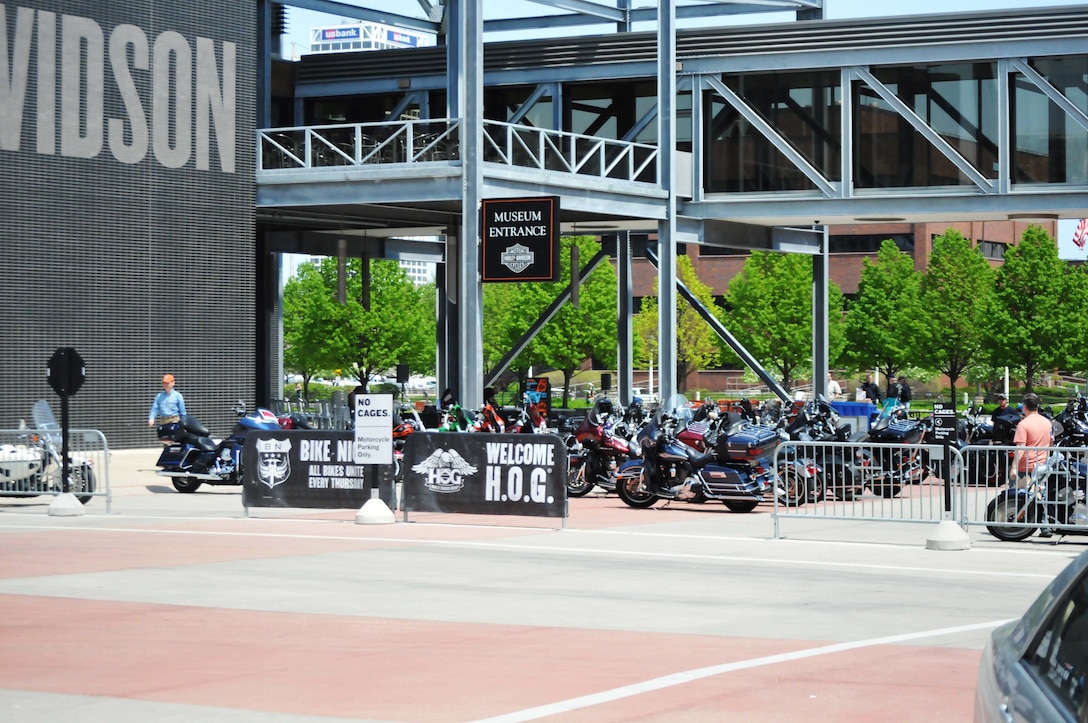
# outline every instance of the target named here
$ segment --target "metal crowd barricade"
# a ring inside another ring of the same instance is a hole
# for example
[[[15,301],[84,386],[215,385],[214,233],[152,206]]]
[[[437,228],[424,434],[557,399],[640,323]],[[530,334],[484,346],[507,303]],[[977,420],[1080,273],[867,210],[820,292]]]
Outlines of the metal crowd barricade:
[[[62,464],[62,435],[60,430],[42,430],[27,428],[14,430],[0,430],[0,497],[17,498],[30,498],[43,495],[58,495],[63,493]],[[68,442],[69,450],[69,476],[71,492],[87,505],[94,498],[105,497],[106,513],[111,513],[112,497],[109,480],[109,451],[106,439],[101,431],[88,429],[70,429]]]
[[[1088,447],[1021,447],[1002,445],[966,446],[962,451],[967,464],[967,473],[959,494],[958,509],[962,512],[957,521],[966,529],[972,526],[988,526],[997,524],[1001,527],[1031,531],[1044,526],[1053,528],[1060,535],[1062,528],[1088,531],[1088,520],[1073,514],[1078,503],[1084,505],[1088,487]],[[1012,490],[1024,490],[1029,482],[1022,474],[1012,472],[1013,455],[1018,451],[1034,452],[1047,458],[1058,453],[1062,458],[1046,476],[1046,482],[1039,491],[1044,497],[1006,493]],[[1043,525],[1029,507],[1041,505],[1052,519]]]
[[[789,490],[786,500],[775,497],[773,514],[775,539],[780,537],[780,521],[784,519],[812,519],[938,523],[944,518],[946,507],[950,506],[954,521],[963,485],[964,458],[954,447],[949,450],[950,469],[944,457],[945,449],[942,445],[862,442],[817,442],[785,441],[776,450],[775,470],[789,469],[797,459],[818,466],[820,472],[806,490]],[[949,477],[950,499],[946,502],[945,477]],[[779,480],[793,485],[794,480]]]

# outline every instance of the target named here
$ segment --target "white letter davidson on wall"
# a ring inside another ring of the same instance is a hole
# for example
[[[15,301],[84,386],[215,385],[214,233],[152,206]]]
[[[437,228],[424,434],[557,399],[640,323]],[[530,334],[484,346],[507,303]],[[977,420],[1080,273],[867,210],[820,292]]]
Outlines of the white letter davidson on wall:
[[[197,170],[210,170],[211,131],[218,151],[217,171],[235,173],[236,123],[236,43],[222,42],[218,48],[212,39],[197,36],[195,46],[177,31],[164,31],[151,41],[141,28],[123,23],[107,34],[94,19],[0,4],[0,151],[29,151],[21,146],[24,119],[33,125],[36,153],[93,159],[106,150],[118,163],[135,164],[149,157],[166,168],[181,168],[193,161]],[[120,97],[126,111],[123,117],[105,117],[106,88]],[[33,82],[37,107],[27,108],[28,86]],[[14,34],[8,35],[8,15],[15,12]],[[146,93],[142,97],[135,78],[142,78]]]

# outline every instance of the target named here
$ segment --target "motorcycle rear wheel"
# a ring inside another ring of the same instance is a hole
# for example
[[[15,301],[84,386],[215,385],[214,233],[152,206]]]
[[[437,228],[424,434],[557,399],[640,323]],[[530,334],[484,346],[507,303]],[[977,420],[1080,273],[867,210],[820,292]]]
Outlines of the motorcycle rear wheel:
[[[178,493],[192,493],[201,487],[202,482],[192,477],[184,478],[174,477],[172,479],[172,483]]]
[[[780,467],[779,472],[783,493],[778,495],[778,504],[787,507],[799,507],[816,494],[809,490],[809,481],[804,477],[789,463]]]
[[[881,497],[888,499],[896,497],[901,493],[902,488],[899,484],[885,483],[875,483],[871,485],[872,492]]]
[[[645,477],[645,470],[643,466],[638,477],[621,477],[617,479],[616,491],[621,500],[630,507],[640,509],[649,508],[660,498],[648,489]]]
[[[1002,493],[987,505],[986,520],[990,522],[1032,522],[1038,520],[1035,502],[1028,501],[1026,505],[1021,505],[1019,500],[1006,493]],[[987,526],[987,530],[996,538],[1003,541],[1021,541],[1028,538],[1036,531],[1036,527],[1012,527],[994,524]]]
[[[758,505],[758,501],[754,500],[723,500],[723,504],[732,512],[737,513],[749,513],[756,509]]]
[[[71,470],[71,476],[70,491],[76,495],[78,500],[81,504],[86,505],[93,497],[90,493],[95,492],[96,486],[95,476],[93,471],[89,465],[85,464],[81,464]]]

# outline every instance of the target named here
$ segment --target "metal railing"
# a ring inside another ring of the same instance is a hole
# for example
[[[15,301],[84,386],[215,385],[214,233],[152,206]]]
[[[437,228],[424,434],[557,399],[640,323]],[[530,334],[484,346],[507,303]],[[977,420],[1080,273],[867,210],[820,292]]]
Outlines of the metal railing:
[[[484,161],[513,166],[653,184],[657,184],[657,146],[495,121],[484,121]]]
[[[29,498],[45,495],[58,495],[63,493],[62,462],[62,433],[58,430],[17,429],[13,430],[0,430],[0,497]],[[109,479],[109,451],[105,436],[100,430],[70,429],[68,434],[69,480],[69,491],[86,505],[94,497],[105,497],[106,513],[110,513],[112,500]]]
[[[262,129],[257,131],[257,171],[381,166],[385,164],[461,162],[461,123],[459,119],[431,119]],[[523,168],[657,184],[657,146],[493,121],[484,121],[483,162]]]
[[[1088,531],[1085,497],[1088,492],[1088,448],[975,445],[949,449],[946,462],[944,446],[927,444],[894,444],[863,442],[805,442],[784,441],[776,451],[775,469],[788,469],[793,459],[809,460],[820,468],[819,481],[803,486],[795,479],[779,479],[787,493],[784,499],[774,498],[774,536],[779,537],[781,519],[811,519],[937,523],[948,517],[966,531],[971,527],[990,526],[1024,530],[1026,535],[1043,526]],[[1051,471],[1036,496],[1014,492],[1023,489],[1027,481],[1014,475],[1009,486],[1009,470],[1012,454],[1018,450],[1046,456],[1056,452],[1064,456],[1061,465]],[[1035,512],[1046,511],[1046,517]]]
[[[795,477],[781,480],[786,491],[785,499],[774,498],[774,537],[780,537],[779,519],[788,518],[882,521],[889,522],[941,522],[945,508],[945,475],[944,447],[920,444],[912,445],[865,442],[804,442],[786,441],[776,451],[775,470],[790,469],[792,460],[807,460],[818,466],[820,472],[813,480],[800,480]],[[951,464],[952,483],[956,486],[963,470],[963,460],[953,448]],[[940,473],[936,476],[927,473],[931,465]]]
[[[372,166],[378,164],[459,161],[459,119],[439,119],[292,127],[257,130],[257,171]]]

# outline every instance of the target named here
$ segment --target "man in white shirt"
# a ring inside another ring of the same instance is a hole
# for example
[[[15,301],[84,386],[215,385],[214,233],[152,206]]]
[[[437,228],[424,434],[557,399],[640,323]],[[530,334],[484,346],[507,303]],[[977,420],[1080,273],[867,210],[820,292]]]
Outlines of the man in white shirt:
[[[831,372],[829,370],[828,375],[827,393],[830,400],[836,400],[842,397],[843,393],[841,387],[837,381],[833,379]]]

